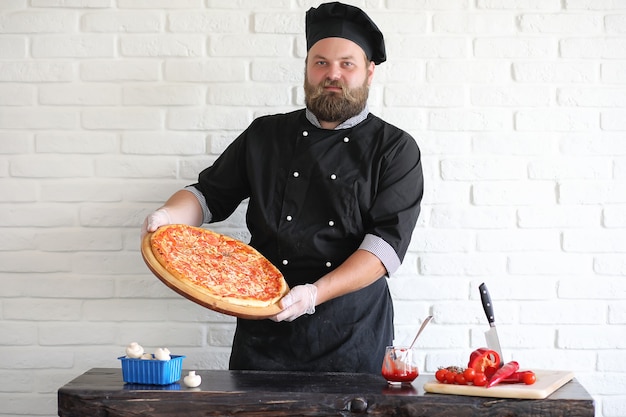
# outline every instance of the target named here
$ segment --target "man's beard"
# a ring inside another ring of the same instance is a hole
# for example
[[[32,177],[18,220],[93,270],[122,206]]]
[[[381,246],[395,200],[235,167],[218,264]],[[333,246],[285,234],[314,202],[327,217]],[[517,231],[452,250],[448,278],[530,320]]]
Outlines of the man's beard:
[[[344,84],[337,81],[326,81],[316,86],[309,83],[305,74],[304,90],[305,92],[305,102],[310,111],[321,121],[334,123],[337,122],[342,122],[360,113],[365,107],[367,100],[369,91],[369,87],[366,79],[360,87],[353,88],[349,88]],[[341,87],[341,92],[328,92],[323,89],[327,86]]]

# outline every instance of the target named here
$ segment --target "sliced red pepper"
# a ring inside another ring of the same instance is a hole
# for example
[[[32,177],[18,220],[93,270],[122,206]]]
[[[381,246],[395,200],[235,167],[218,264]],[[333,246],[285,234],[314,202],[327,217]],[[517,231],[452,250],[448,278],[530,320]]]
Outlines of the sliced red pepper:
[[[487,389],[501,382],[512,375],[519,370],[519,365],[517,361],[512,361],[505,364],[499,369],[495,373],[490,379],[487,385]]]
[[[487,366],[485,369],[484,373],[487,379],[489,380],[496,372],[499,368],[494,366]]]
[[[468,368],[473,368],[476,372],[480,372],[485,373],[485,370],[489,367],[499,368],[501,361],[499,354],[495,351],[487,348],[479,348],[472,352],[469,359]]]
[[[519,372],[515,372],[507,378],[503,379],[500,383],[523,383],[527,385],[533,384],[536,380],[536,376],[533,371],[521,371]]]

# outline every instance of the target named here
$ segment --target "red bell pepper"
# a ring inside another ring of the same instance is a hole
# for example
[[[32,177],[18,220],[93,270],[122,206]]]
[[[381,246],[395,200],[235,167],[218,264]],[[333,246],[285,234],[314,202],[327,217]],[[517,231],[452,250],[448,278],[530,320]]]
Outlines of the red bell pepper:
[[[500,367],[491,366],[487,366],[485,369],[484,373],[488,381],[493,375],[494,375],[499,368]]]
[[[531,385],[535,383],[536,379],[536,374],[532,371],[521,371],[519,372],[515,372],[507,378],[503,379],[500,383],[523,383],[527,385]]]
[[[490,367],[493,367],[497,369],[500,367],[501,360],[499,355],[496,351],[486,348],[479,348],[472,352],[470,356],[469,362],[467,368],[473,368],[477,372],[485,373],[485,370]]]
[[[517,361],[512,361],[505,364],[499,369],[498,369],[490,379],[487,385],[487,389],[501,382],[512,375],[519,370],[519,365]]]

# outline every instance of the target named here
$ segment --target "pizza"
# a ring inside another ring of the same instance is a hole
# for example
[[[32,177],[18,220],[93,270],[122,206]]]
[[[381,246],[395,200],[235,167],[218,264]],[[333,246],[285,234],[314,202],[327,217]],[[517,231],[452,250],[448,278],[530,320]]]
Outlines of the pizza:
[[[236,239],[203,228],[177,224],[159,227],[150,237],[150,245],[152,253],[161,266],[174,278],[202,293],[234,305],[250,307],[266,307],[276,303],[289,289],[280,271],[260,253],[250,246]]]

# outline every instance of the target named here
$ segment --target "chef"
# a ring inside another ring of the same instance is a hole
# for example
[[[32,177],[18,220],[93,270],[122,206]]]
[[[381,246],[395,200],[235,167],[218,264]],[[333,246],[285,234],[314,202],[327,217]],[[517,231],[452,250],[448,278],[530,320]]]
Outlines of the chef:
[[[280,302],[282,312],[267,320],[238,319],[229,364],[230,369],[355,372],[380,373],[385,347],[393,341],[393,306],[386,279],[398,269],[406,253],[420,210],[423,186],[420,152],[415,141],[410,135],[369,112],[366,99],[376,66],[387,60],[383,36],[373,21],[359,8],[333,1],[306,12],[305,108],[289,113],[259,117],[233,141],[213,165],[200,172],[197,183],[176,192],[164,205],[145,219],[143,233],[171,223],[197,225],[221,221],[229,217],[243,200],[249,198],[246,220],[251,237],[250,243],[282,271],[291,290]]]

